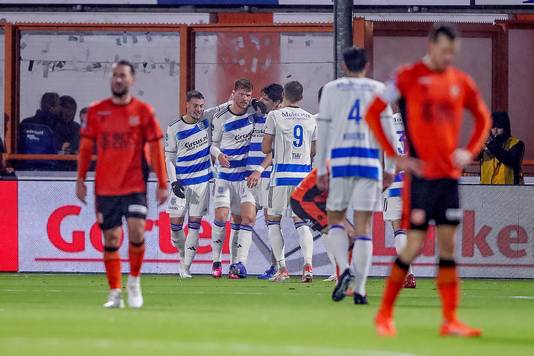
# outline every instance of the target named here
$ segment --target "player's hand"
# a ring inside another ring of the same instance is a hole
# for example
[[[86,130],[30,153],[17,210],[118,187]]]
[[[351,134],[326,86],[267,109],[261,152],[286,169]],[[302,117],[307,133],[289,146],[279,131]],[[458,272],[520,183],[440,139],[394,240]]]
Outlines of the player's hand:
[[[267,108],[264,103],[260,101],[257,99],[252,99],[251,104],[251,105],[256,112],[256,114],[263,116],[264,115],[267,113]]]
[[[327,191],[329,187],[329,178],[328,174],[324,174],[326,175],[317,176],[317,187],[322,191]]]
[[[87,205],[86,199],[87,195],[87,188],[83,180],[79,179],[76,182],[76,197],[85,205]]]
[[[406,172],[414,174],[416,176],[420,176],[422,175],[423,167],[422,162],[418,159],[406,156],[399,156],[396,160],[396,167],[398,171],[406,171]]]
[[[180,198],[185,198],[184,189],[185,189],[182,183],[178,180],[176,181],[171,183],[171,188],[174,194],[175,195]]]
[[[228,155],[222,153],[218,156],[218,160],[221,166],[227,168],[231,167],[230,166],[230,163],[228,157]]]
[[[385,191],[393,182],[395,175],[391,173],[384,172],[383,175],[383,191]]]
[[[163,188],[159,187],[158,186],[156,194],[156,198],[158,205],[159,206],[163,205],[167,200],[170,194],[168,189],[167,188]]]
[[[256,171],[253,171],[247,178],[247,185],[249,188],[253,188],[258,185],[259,180],[261,176],[260,172]]]
[[[467,165],[471,163],[473,158],[471,152],[465,149],[459,148],[453,152],[451,159],[453,163],[457,168],[462,169]]]

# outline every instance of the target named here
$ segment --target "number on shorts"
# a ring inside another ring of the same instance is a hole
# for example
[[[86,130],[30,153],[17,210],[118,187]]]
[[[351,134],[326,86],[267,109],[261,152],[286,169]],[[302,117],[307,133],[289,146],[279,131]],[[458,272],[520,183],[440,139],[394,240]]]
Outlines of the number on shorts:
[[[293,145],[296,147],[301,147],[303,143],[303,127],[300,125],[295,125],[294,128],[294,138]]]

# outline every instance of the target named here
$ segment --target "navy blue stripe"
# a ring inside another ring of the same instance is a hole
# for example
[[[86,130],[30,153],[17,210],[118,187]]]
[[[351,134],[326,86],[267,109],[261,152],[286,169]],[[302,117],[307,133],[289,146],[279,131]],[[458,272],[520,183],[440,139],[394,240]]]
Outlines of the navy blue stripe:
[[[306,223],[302,222],[295,222],[294,225],[296,229],[297,229],[303,226],[307,226]]]
[[[265,123],[266,121],[266,117],[262,116],[257,116],[256,114],[255,119],[255,123]]]
[[[394,236],[397,237],[397,236],[403,234],[401,235],[406,235],[406,231],[404,230],[398,230],[394,232]]]
[[[399,172],[399,173],[395,175],[394,180],[394,182],[402,182],[404,179],[404,172]]]
[[[253,123],[249,120],[249,116],[245,118],[240,119],[227,123],[224,124],[224,131],[227,131],[225,132],[236,130],[250,125]]]
[[[250,151],[262,151],[262,144],[260,143],[250,143]]]
[[[337,224],[333,224],[335,225],[331,225],[330,228],[331,229],[332,229],[336,228],[345,230],[345,227],[343,225]]]
[[[226,224],[226,222],[222,222],[214,220],[214,225],[218,226],[219,227],[224,227]]]
[[[299,185],[303,178],[276,178],[275,181],[275,185],[278,186],[285,186],[283,185],[295,186]]]
[[[244,158],[240,160],[231,160],[229,161],[230,165],[230,168],[239,168],[247,166],[248,162],[248,159],[246,158]]]
[[[277,221],[267,220],[266,224],[269,226],[270,225],[280,225],[280,221]]]
[[[247,164],[250,165],[261,165],[261,163],[263,163],[264,158],[262,157],[250,157],[250,155],[247,159]]]
[[[402,188],[390,188],[388,191],[388,197],[400,197],[402,192]]]
[[[194,127],[190,129],[177,132],[176,136],[177,136],[178,139],[182,140],[197,133],[201,131],[201,129],[197,126]]]
[[[261,178],[270,178],[271,174],[271,171],[264,171],[263,173],[262,171]]]
[[[276,167],[276,171],[279,172],[302,172],[306,173],[311,171],[312,166],[310,165],[296,164],[277,164]]]
[[[177,162],[193,161],[198,159],[209,155],[209,147],[206,148],[196,153],[180,157],[177,158]]]
[[[372,149],[360,147],[346,147],[344,148],[337,148],[332,150],[331,155],[331,159],[340,158],[347,158],[354,157],[380,159],[380,151],[377,149]]]
[[[252,226],[248,225],[241,224],[240,226],[240,230],[251,231],[253,230]]]
[[[201,226],[201,224],[196,222],[189,222],[188,225],[189,228],[192,229],[199,230]]]
[[[218,177],[218,178],[229,181],[240,181],[245,180],[250,174],[249,170],[245,172],[235,173],[231,173],[219,172]]]
[[[240,228],[240,224],[238,224],[232,223],[231,225],[231,229],[235,230],[239,230]]]
[[[357,240],[366,241],[372,241],[372,238],[371,238],[367,236],[359,236],[355,239]]]
[[[186,186],[198,184],[207,182],[213,179],[213,174],[214,173],[210,172],[209,173],[203,176],[202,176],[191,178],[180,179],[181,183]]]
[[[234,149],[224,149],[223,148],[222,153],[226,154],[230,156],[239,155],[248,153],[250,148],[249,145]]]
[[[336,178],[339,177],[358,177],[367,178],[375,180],[379,180],[379,169],[376,167],[362,166],[348,165],[343,166],[336,166],[332,167],[332,177]]]
[[[171,230],[174,231],[179,231],[183,229],[183,225],[181,224],[172,224],[171,222]]]
[[[200,172],[204,170],[208,169],[211,167],[211,163],[209,159],[205,161],[200,163],[187,166],[176,166],[176,174],[184,174]]]

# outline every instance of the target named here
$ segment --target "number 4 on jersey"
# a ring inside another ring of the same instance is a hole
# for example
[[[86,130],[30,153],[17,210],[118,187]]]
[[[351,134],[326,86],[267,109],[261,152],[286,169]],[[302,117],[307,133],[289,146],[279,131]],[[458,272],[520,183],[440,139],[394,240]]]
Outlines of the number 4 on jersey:
[[[359,124],[362,118],[360,114],[360,99],[357,99],[351,109],[348,118],[348,120],[355,120],[357,124]]]

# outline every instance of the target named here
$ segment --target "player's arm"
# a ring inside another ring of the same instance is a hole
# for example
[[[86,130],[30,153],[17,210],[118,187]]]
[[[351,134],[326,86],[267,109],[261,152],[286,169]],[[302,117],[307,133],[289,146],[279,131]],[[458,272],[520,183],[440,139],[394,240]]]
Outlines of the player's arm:
[[[331,137],[330,132],[331,130],[332,118],[329,107],[329,87],[324,87],[319,106],[319,114],[317,120],[317,127],[315,135],[316,137],[316,157],[315,161],[317,169],[317,185],[320,190],[324,191],[328,190],[328,175],[327,164],[328,148]]]
[[[223,153],[220,149],[220,145],[222,140],[222,136],[223,132],[222,123],[220,118],[215,117],[212,122],[211,129],[211,138],[210,153],[214,158],[217,161],[224,167],[228,168],[230,165],[227,155]]]
[[[273,149],[272,150],[274,136],[276,133],[276,128],[275,117],[273,112],[270,112],[267,117],[265,125],[264,138],[263,136],[262,147],[262,152],[265,154],[271,154],[271,158],[272,157],[272,153]]]
[[[173,128],[169,126],[166,133],[165,140],[165,160],[167,172],[173,193],[178,197],[183,198],[185,197],[184,192],[184,187],[181,182],[177,179],[176,172],[177,145],[176,137],[176,133]]]

